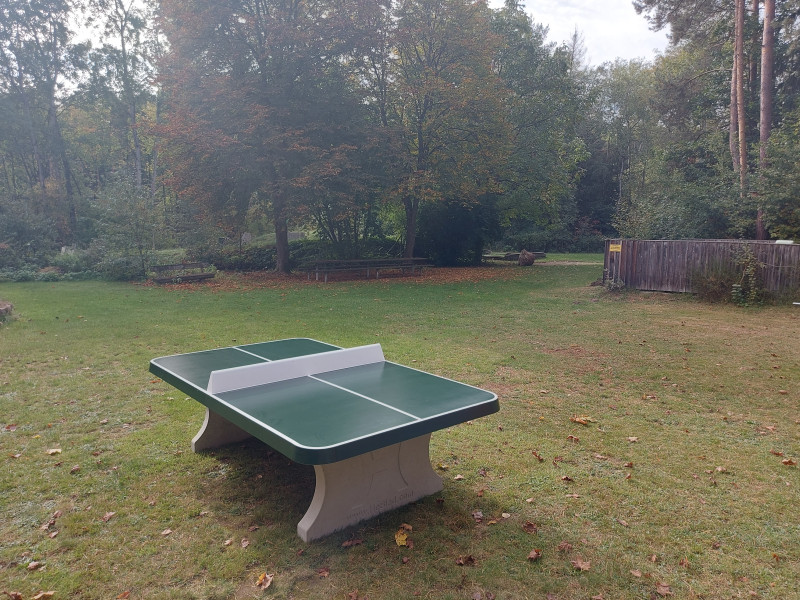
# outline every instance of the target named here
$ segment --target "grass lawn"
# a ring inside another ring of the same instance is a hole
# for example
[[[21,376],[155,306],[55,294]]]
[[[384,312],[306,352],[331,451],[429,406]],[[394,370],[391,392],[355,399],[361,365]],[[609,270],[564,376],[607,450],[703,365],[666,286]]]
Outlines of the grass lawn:
[[[592,257],[551,256],[529,268],[505,265],[368,281],[310,282],[304,277],[251,279],[225,275],[197,285],[162,286],[89,282],[0,284],[0,298],[14,303],[16,318],[0,326],[0,590],[27,600],[50,590],[54,599],[174,598],[499,599],[800,598],[800,355],[800,308],[788,306],[753,309],[705,305],[680,295],[637,293],[613,295],[589,284],[601,275],[603,260]],[[346,347],[381,342],[386,358],[492,390],[500,396],[500,413],[433,434],[432,462],[444,481],[443,492],[312,543],[303,543],[294,531],[313,494],[314,473],[253,442],[195,455],[189,442],[202,423],[204,407],[147,373],[149,360],[156,356],[287,337],[310,337]],[[413,546],[397,546],[395,533],[405,523]],[[262,572],[275,576],[265,591],[254,586]]]

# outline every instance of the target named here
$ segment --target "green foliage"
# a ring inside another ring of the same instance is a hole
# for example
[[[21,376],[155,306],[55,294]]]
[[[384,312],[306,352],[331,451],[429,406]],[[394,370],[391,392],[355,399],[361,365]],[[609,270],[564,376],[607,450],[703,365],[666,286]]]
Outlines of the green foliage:
[[[459,202],[442,202],[425,206],[420,214],[419,235],[417,242],[417,255],[429,258],[436,266],[479,265],[482,260],[483,249],[500,234],[496,211],[487,200],[476,206],[466,206]]]
[[[744,246],[735,253],[732,262],[715,261],[700,269],[696,269],[691,275],[691,288],[698,298],[704,301],[714,303],[733,303],[740,306],[754,306],[762,303],[770,297],[760,277],[760,265],[752,249],[748,246]]]

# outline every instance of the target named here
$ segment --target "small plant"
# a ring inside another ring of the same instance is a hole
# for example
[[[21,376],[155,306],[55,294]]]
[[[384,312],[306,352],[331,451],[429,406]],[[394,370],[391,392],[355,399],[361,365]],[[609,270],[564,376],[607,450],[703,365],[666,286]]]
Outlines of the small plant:
[[[620,293],[626,289],[625,282],[621,279],[610,279],[605,281],[604,286],[607,291],[611,293]]]

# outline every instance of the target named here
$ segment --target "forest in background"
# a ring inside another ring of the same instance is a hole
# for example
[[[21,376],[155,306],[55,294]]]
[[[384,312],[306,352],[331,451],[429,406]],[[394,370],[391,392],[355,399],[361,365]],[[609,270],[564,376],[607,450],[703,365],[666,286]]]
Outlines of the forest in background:
[[[181,248],[182,256],[246,268],[289,269],[304,256],[360,257],[381,254],[425,256],[440,264],[473,264],[487,247],[544,251],[599,251],[605,238],[800,238],[800,0],[637,0],[631,4],[656,28],[669,28],[671,46],[653,62],[619,60],[592,68],[584,64],[580,34],[560,45],[547,41],[547,29],[531,20],[516,0],[496,9],[472,0],[6,0],[0,7],[0,275],[141,277],[165,250]],[[303,232],[312,239],[290,244],[291,232]]]

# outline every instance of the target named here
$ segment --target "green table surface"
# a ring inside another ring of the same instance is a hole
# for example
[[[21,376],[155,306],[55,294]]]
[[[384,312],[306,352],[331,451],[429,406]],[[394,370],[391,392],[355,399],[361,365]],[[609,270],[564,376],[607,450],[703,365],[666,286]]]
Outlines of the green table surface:
[[[342,460],[499,411],[499,403],[494,393],[388,361],[341,369],[283,381],[212,394],[206,390],[211,371],[339,350],[337,346],[305,338],[295,338],[156,358],[149,363],[151,372],[294,461],[305,464],[324,464]]]

